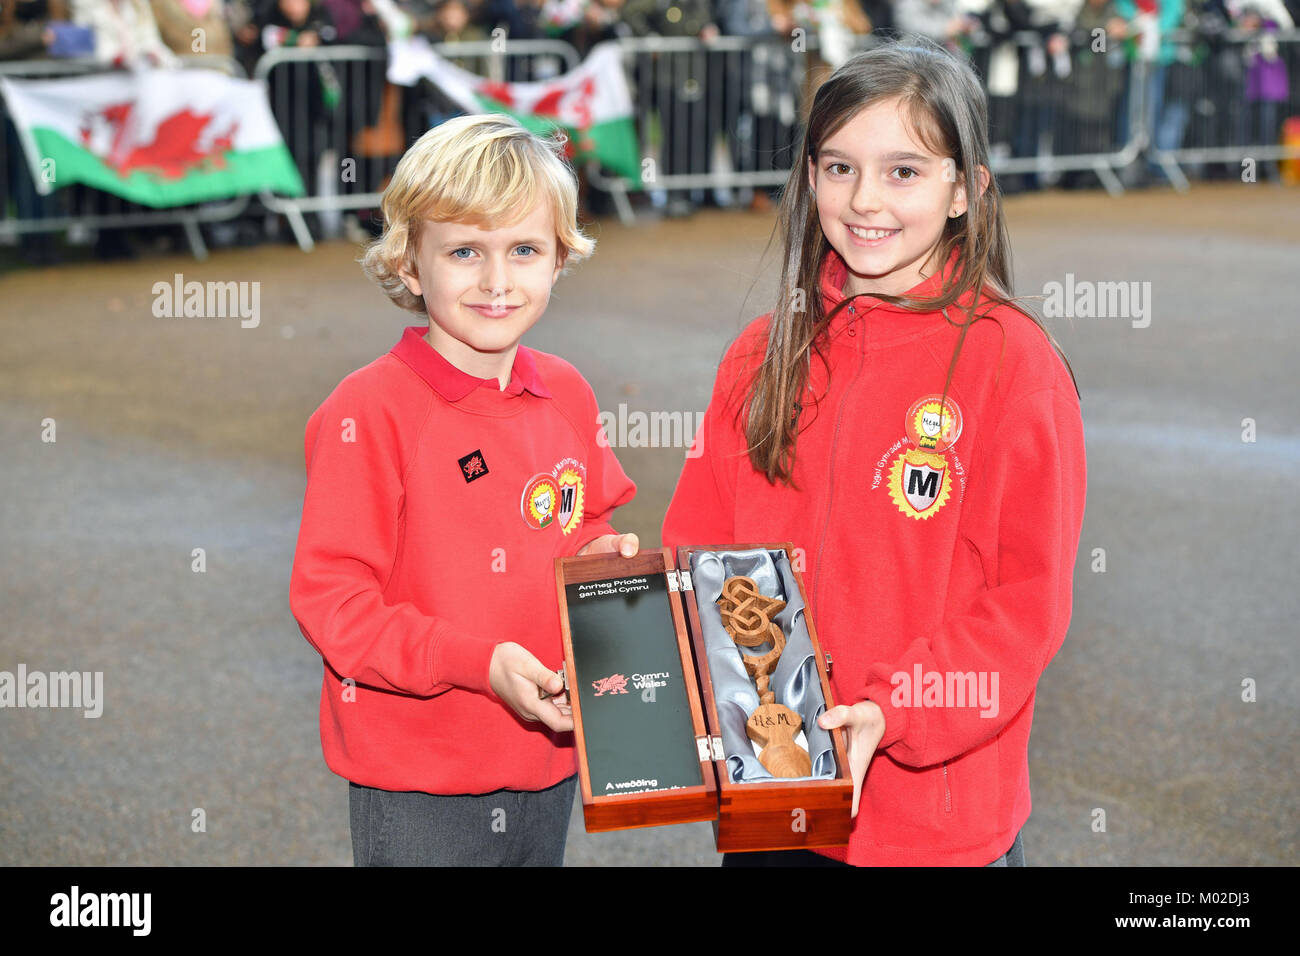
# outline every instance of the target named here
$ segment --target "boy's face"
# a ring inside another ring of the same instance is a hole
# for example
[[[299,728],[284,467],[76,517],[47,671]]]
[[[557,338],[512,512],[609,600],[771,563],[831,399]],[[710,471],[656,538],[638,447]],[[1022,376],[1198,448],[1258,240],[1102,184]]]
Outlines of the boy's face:
[[[919,284],[934,269],[931,260],[948,218],[966,211],[966,195],[951,159],[936,155],[911,134],[898,99],[889,99],[861,110],[820,146],[816,164],[809,162],[808,173],[823,231],[832,247],[844,258],[850,272],[843,292],[848,296],[866,293],[901,294]]]
[[[423,296],[430,321],[429,342],[448,360],[463,371],[485,378],[510,370],[498,364],[513,359],[513,349],[545,311],[553,285],[564,263],[559,257],[555,223],[549,204],[543,201],[515,223],[490,230],[466,223],[425,221],[421,227],[415,273],[398,271],[406,286],[414,294]]]

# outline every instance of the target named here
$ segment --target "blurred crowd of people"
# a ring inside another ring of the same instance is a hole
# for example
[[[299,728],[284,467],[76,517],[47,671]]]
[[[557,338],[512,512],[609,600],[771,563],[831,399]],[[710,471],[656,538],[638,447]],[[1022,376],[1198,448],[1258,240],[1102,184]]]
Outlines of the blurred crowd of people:
[[[1132,64],[1142,60],[1146,127],[1158,149],[1234,143],[1277,143],[1283,119],[1297,108],[1274,31],[1295,29],[1300,0],[263,0],[0,0],[0,61],[68,58],[117,67],[194,65],[198,56],[234,58],[249,76],[260,57],[276,49],[344,45],[383,48],[388,41],[418,35],[450,43],[505,39],[562,39],[582,57],[601,41],[631,37],[746,38],[755,45],[738,55],[638,54],[628,66],[642,136],[655,124],[661,172],[672,175],[710,173],[722,162],[737,171],[787,169],[801,116],[817,86],[868,35],[921,34],[968,54],[987,86],[994,149],[1010,158],[1111,152],[1129,140]],[[272,73],[272,103],[310,193],[329,187],[316,164],[327,141],[329,153],[393,162],[410,138],[456,111],[431,88],[399,92],[385,82],[382,53],[370,62],[345,66],[322,61],[282,82]],[[654,205],[680,215],[704,204],[770,206],[769,189],[647,190]],[[1034,173],[1002,178],[1006,192],[1037,188],[1044,184]],[[1092,185],[1092,173],[1068,173],[1058,181],[1065,186]],[[534,79],[521,62],[509,61],[505,80]],[[1188,134],[1194,118],[1201,138],[1211,112],[1209,144]],[[276,96],[277,82],[295,83],[292,97]],[[18,144],[7,118],[6,140],[11,158]],[[481,61],[467,55],[452,61],[472,70]],[[308,140],[293,140],[290,127],[306,127]],[[1143,174],[1158,179],[1163,171],[1153,163]],[[797,38],[816,37],[805,53]],[[11,161],[6,179],[22,174]],[[1194,41],[1174,40],[1179,29]]]
[[[1300,13],[1300,0],[361,0],[0,0],[0,61],[38,57],[92,57],[103,64],[175,66],[178,56],[234,56],[248,65],[274,47],[334,44],[382,44],[388,39],[420,34],[442,43],[488,39],[499,29],[512,39],[559,38],[571,43],[582,55],[602,40],[632,36],[698,37],[706,41],[719,36],[789,36],[797,28],[818,36],[827,62],[835,66],[847,56],[852,36],[880,31],[923,34],[941,42],[959,43],[966,39],[1002,40],[1017,32],[1035,32],[1044,39],[1042,56],[1055,65],[1079,36],[1100,25],[1114,38],[1158,37],[1160,59],[1173,55],[1168,32],[1181,27],[1208,32],[1227,29],[1291,29]]]

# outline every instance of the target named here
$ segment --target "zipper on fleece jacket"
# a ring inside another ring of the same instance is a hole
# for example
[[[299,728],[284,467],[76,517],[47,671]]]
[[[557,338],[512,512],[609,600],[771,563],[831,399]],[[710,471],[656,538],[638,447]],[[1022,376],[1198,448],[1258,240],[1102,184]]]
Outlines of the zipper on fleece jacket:
[[[943,765],[944,793],[944,808],[946,812],[951,812],[951,797],[948,772],[948,764],[944,760]]]
[[[865,361],[865,334],[858,348],[858,362],[853,376],[845,390],[838,408],[827,470],[828,482],[828,495],[816,557],[817,578],[814,586],[812,605],[816,615],[820,606],[817,599],[823,577],[821,559],[829,526],[835,482],[835,471],[834,462],[844,410],[853,386],[861,375]],[[858,320],[856,313],[856,304],[850,304],[849,313],[854,316],[853,323],[849,328],[854,328]]]

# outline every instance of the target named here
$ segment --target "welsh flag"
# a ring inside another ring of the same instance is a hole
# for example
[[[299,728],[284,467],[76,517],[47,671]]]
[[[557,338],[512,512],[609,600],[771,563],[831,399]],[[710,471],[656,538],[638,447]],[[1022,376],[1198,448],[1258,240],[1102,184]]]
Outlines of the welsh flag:
[[[423,36],[390,43],[388,78],[394,84],[412,86],[422,78],[430,80],[467,114],[497,112],[512,116],[528,129],[544,134],[559,126],[567,133],[569,158],[576,162],[594,159],[608,170],[638,184],[641,180],[640,155],[633,119],[633,110],[618,45],[610,42],[597,45],[576,69],[547,82],[498,83],[461,69],[438,55]]]
[[[271,114],[263,85],[202,68],[99,74],[68,79],[29,81],[0,78],[0,86],[24,148],[37,189],[42,195],[72,183],[81,183],[151,207],[170,207],[233,197],[266,189],[294,197],[304,194],[303,184]]]

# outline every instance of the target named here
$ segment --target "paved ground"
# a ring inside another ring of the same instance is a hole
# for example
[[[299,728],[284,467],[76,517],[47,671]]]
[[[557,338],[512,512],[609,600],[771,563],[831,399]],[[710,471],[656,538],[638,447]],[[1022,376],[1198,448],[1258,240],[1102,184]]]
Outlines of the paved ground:
[[[404,321],[361,277],[352,247],[335,243],[306,256],[287,246],[217,253],[202,265],[182,256],[9,273],[0,282],[0,563],[0,669],[104,671],[104,716],[92,721],[62,710],[0,710],[0,864],[349,864],[346,786],[323,766],[316,725],[320,662],[291,619],[286,595],[303,489],[301,438],[307,416],[343,375],[391,347]],[[1297,863],[1297,518],[1296,325],[1297,191],[1263,184],[1198,188],[1185,197],[1159,192],[1113,200],[1095,193],[1022,197],[1009,201],[1018,292],[1032,293],[1072,272],[1077,279],[1151,282],[1154,310],[1149,329],[1123,318],[1053,322],[1082,386],[1091,480],[1071,634],[1041,684],[1030,757],[1035,809],[1024,836],[1031,864],[1292,864]],[[574,358],[608,409],[703,411],[720,350],[747,319],[767,309],[777,267],[760,257],[773,220],[767,215],[715,212],[627,229],[610,220],[597,224],[598,255],[562,281],[530,344]],[[574,812],[568,863],[717,864],[707,824],[588,836]],[[236,320],[154,318],[151,287],[179,272],[188,279],[261,282],[261,325],[242,330]],[[619,453],[642,491],[621,522],[651,545],[681,464],[680,449],[626,449]],[[206,549],[207,573],[190,571],[192,549]],[[1257,701],[1242,702],[1242,679],[1257,681]],[[205,810],[207,833],[191,832],[194,808]],[[56,420],[57,442],[41,442],[45,418]],[[1242,442],[1244,418],[1255,419],[1258,440]],[[1095,548],[1105,549],[1106,573],[1090,570]],[[1094,808],[1106,811],[1106,833],[1092,831]]]

